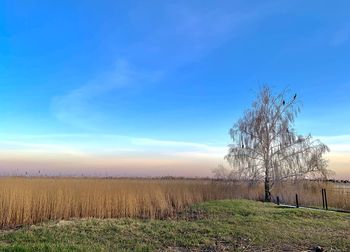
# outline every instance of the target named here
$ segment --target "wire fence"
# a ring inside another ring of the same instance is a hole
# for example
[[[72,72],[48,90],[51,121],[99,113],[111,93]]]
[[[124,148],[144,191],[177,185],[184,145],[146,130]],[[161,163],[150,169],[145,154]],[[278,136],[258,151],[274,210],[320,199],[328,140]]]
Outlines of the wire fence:
[[[298,208],[299,207],[304,207],[321,209],[345,212],[350,212],[350,187],[333,187],[329,188],[322,188],[318,190],[311,193],[304,190],[302,191],[289,192],[283,191],[276,193],[273,198],[273,202],[279,205],[293,206]]]

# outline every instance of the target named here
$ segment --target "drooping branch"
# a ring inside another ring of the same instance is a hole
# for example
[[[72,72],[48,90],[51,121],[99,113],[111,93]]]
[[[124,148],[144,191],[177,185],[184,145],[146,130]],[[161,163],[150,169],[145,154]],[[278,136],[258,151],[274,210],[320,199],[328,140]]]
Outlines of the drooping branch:
[[[277,181],[290,178],[304,177],[310,174],[318,174],[325,175],[327,172],[327,161],[323,159],[323,155],[329,151],[328,147],[317,140],[313,140],[311,135],[305,136],[297,135],[293,127],[294,121],[300,111],[296,94],[287,100],[288,93],[286,89],[274,97],[270,88],[266,86],[261,89],[261,91],[257,98],[253,103],[251,109],[246,111],[243,116],[230,130],[230,134],[233,142],[226,157],[237,175],[241,177],[251,176],[253,178],[263,178],[267,186],[266,197],[269,197],[270,183],[273,184]]]

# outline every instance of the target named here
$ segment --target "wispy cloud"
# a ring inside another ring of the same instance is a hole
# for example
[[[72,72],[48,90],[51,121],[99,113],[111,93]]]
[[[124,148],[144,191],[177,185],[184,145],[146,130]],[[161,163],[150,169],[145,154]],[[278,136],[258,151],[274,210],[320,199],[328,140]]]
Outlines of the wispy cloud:
[[[208,145],[208,144],[144,138],[106,134],[57,134],[47,135],[2,135],[0,143],[0,174],[12,174],[16,171],[22,174],[27,171],[29,174],[36,173],[40,170],[46,174],[61,175],[78,174],[111,176],[109,175],[128,176],[158,176],[167,175],[190,176],[210,176],[212,171],[221,161],[226,149],[225,147]]]
[[[52,135],[16,135],[12,136],[8,135],[1,137],[0,146],[0,152],[6,150],[22,151],[49,152],[55,152],[63,154],[75,155],[79,156],[84,155],[103,155],[112,156],[129,155],[137,157],[137,155],[142,156],[151,154],[170,157],[175,155],[180,157],[183,153],[185,157],[190,153],[204,156],[207,155],[211,157],[223,157],[227,148],[224,146],[215,146],[203,143],[167,140],[163,140],[148,138],[142,138],[110,134],[54,134]]]
[[[145,11],[143,4],[134,7],[129,13],[130,29],[136,28],[142,32],[130,41],[130,45],[125,48],[122,56],[125,61],[118,61],[115,69],[101,73],[88,83],[83,83],[80,87],[60,96],[53,98],[52,107],[55,117],[61,121],[83,129],[94,130],[107,120],[107,112],[99,108],[106,104],[102,97],[110,93],[115,94],[114,105],[118,103],[118,94],[127,88],[131,88],[137,85],[143,85],[163,79],[165,73],[172,72],[203,57],[242,33],[246,32],[246,28],[278,10],[284,9],[268,3],[260,4],[245,10],[237,4],[232,5],[231,1],[220,4],[213,4],[211,8],[205,7],[199,4],[195,5],[186,1],[173,3],[163,3],[155,11]],[[115,119],[119,116],[117,112],[113,111]],[[135,65],[143,67],[135,67]]]
[[[350,154],[350,135],[338,135],[334,136],[315,136],[315,138],[319,139],[323,142],[328,145],[331,151],[331,154],[342,154],[346,153]]]
[[[0,158],[2,166],[7,165],[7,169],[14,167],[21,169],[32,165],[36,170],[38,166],[50,170],[54,174],[69,172],[69,167],[74,167],[76,172],[93,174],[97,172],[103,172],[103,175],[123,174],[142,175],[165,175],[169,174],[199,176],[203,175],[210,176],[210,171],[223,161],[223,157],[227,152],[227,148],[224,144],[220,145],[213,145],[205,143],[201,143],[137,137],[108,134],[48,134],[44,135],[0,135]],[[338,177],[347,178],[350,161],[349,155],[350,151],[350,135],[341,135],[337,136],[314,136],[330,146],[331,152],[328,156],[330,163],[330,169],[334,170]]]
[[[64,95],[55,97],[52,102],[52,109],[55,116],[63,122],[82,128],[89,129],[93,129],[96,121],[103,121],[104,114],[97,108],[97,100],[109,93],[128,88],[142,85],[146,83],[153,82],[159,79],[163,73],[159,72],[149,72],[136,69],[127,62],[123,60],[119,60],[113,70],[102,73],[87,83],[82,85],[78,88],[70,91]]]
[[[209,6],[187,1],[183,2],[179,1],[178,2],[166,3],[162,4],[156,12],[145,12],[145,6],[142,4],[130,12],[131,19],[136,27],[141,30],[153,31],[148,33],[141,39],[130,46],[130,57],[137,60],[140,55],[151,56],[153,61],[155,55],[157,61],[156,65],[161,65],[165,63],[170,68],[179,67],[193,62],[202,58],[210,53],[217,48],[245,33],[255,24],[270,15],[285,10],[287,5],[281,6],[280,4],[267,2],[263,4],[257,4],[244,9],[237,3],[233,5],[232,1],[209,4]]]
[[[340,29],[336,31],[330,42],[332,46],[340,46],[349,42],[350,40],[350,24],[348,24],[346,25]]]

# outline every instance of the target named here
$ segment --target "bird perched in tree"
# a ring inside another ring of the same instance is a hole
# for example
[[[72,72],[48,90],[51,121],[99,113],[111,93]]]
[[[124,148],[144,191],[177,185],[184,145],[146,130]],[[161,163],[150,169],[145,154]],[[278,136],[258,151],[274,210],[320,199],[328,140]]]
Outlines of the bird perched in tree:
[[[297,94],[295,94],[293,98],[295,100],[297,96]]]
[[[244,148],[244,144],[242,144],[242,148]]]
[[[285,105],[285,101],[283,100],[282,104]]]

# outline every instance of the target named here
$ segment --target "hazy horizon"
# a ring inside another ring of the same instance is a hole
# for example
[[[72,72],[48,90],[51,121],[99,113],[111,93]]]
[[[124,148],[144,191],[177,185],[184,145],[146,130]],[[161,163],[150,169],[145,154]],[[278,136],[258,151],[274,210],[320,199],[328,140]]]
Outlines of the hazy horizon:
[[[329,146],[331,151],[326,157],[330,162],[328,168],[336,172],[336,178],[350,179],[350,78],[348,73],[350,52],[350,17],[345,4],[338,5],[334,3],[273,1],[264,2],[226,1],[215,2],[205,1],[162,1],[121,3],[117,1],[75,2],[70,1],[31,3],[27,1],[2,1],[0,9],[0,111],[2,116],[0,126],[0,174],[30,174],[43,173],[56,175],[75,174],[117,176],[177,176],[208,177],[219,164],[223,163],[230,141],[228,130],[251,104],[261,86],[267,83],[277,92],[285,88],[297,93],[303,104],[295,125],[298,134],[311,134]]]

